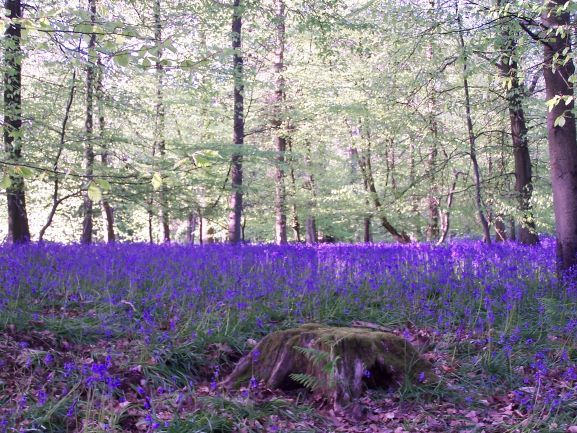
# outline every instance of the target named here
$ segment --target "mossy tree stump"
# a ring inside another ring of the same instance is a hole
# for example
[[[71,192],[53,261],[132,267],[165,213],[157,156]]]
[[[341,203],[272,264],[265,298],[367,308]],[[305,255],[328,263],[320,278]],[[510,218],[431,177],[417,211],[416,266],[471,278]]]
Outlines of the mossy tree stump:
[[[307,324],[300,327],[271,333],[258,343],[248,355],[241,359],[234,370],[221,384],[225,387],[230,388],[248,383],[252,377],[263,381],[270,389],[295,389],[305,383],[317,394],[327,398],[338,409],[356,400],[366,388],[385,388],[395,387],[407,380],[413,381],[424,378],[430,380],[434,377],[429,363],[421,358],[411,344],[401,337],[390,333],[361,328],[331,327],[314,324]]]

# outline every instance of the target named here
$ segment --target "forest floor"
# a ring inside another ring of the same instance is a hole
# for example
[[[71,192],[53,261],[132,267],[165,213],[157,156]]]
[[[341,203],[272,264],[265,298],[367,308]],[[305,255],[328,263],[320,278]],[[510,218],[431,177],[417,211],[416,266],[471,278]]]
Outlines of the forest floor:
[[[546,246],[521,251],[519,246],[486,247],[463,245],[440,250],[430,247],[401,248],[336,247],[321,249],[258,247],[245,250],[241,263],[237,251],[225,246],[194,250],[196,263],[190,263],[191,249],[137,252],[129,247],[29,247],[16,253],[7,247],[0,251],[0,289],[3,293],[0,312],[0,432],[276,432],[290,433],[305,432],[486,432],[577,432],[577,304],[572,279],[560,284],[549,270],[552,251]],[[334,412],[329,402],[303,389],[289,391],[273,390],[253,381],[233,392],[226,391],[218,384],[262,335],[308,321],[346,326],[359,320],[390,329],[410,341],[432,365],[439,380],[429,383],[402,383],[392,388],[367,390],[354,411]],[[451,280],[444,281],[442,264],[451,260]],[[518,261],[520,251],[531,257],[528,263]],[[323,288],[309,286],[323,281]],[[272,289],[277,297],[265,296]]]

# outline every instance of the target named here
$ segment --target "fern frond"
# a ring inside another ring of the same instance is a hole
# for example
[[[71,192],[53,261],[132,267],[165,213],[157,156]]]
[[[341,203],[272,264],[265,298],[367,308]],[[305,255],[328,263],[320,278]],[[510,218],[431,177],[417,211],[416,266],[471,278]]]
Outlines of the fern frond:
[[[297,383],[305,388],[310,390],[312,392],[319,388],[320,384],[319,380],[315,377],[307,374],[298,373],[294,373],[289,375],[290,378]]]

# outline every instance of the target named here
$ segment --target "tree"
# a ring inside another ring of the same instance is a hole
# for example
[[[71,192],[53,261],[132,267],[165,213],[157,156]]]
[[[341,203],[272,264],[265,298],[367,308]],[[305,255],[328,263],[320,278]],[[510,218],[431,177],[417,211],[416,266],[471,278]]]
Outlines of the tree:
[[[155,128],[153,150],[153,157],[157,150],[162,164],[165,158],[166,150],[165,127],[166,118],[163,93],[164,91],[165,73],[162,61],[163,47],[163,41],[162,32],[163,28],[161,18],[161,0],[155,0],[153,5],[154,25],[155,32],[154,37],[157,52],[155,64],[156,78]],[[166,182],[160,181],[159,194],[160,214],[163,242],[170,243],[170,220],[167,199],[167,193]]]
[[[86,101],[85,126],[84,149],[84,173],[85,185],[83,191],[83,216],[82,233],[80,241],[84,244],[88,244],[92,243],[93,237],[93,201],[90,193],[94,175],[94,163],[95,159],[94,146],[94,93],[96,81],[97,68],[96,39],[96,34],[93,30],[90,34],[87,50],[88,54],[86,69]],[[88,6],[90,18],[90,22],[94,27],[96,24],[96,0],[88,0]]]
[[[491,238],[489,226],[485,213],[482,195],[482,185],[480,169],[477,157],[477,138],[474,129],[472,115],[469,83],[468,70],[468,56],[466,50],[463,33],[462,18],[458,6],[458,0],[456,0],[455,5],[457,17],[459,43],[463,58],[463,87],[469,147],[469,154],[473,167],[475,187],[475,203],[479,219],[483,230],[484,242],[491,244]]]
[[[519,79],[519,65],[517,60],[518,30],[514,27],[513,22],[504,24],[501,34],[501,41],[500,46],[501,56],[497,65],[505,81],[507,102],[509,115],[515,168],[515,189],[517,197],[519,210],[522,216],[522,220],[519,229],[519,242],[531,245],[539,242],[532,210],[531,200],[533,189],[531,157],[529,151],[528,132],[523,101],[525,90]]]
[[[106,121],[104,107],[104,67],[99,56],[97,63],[97,79],[95,93],[98,111],[99,135],[99,140],[101,147],[101,162],[104,169],[110,165],[109,157],[108,144],[106,141],[105,130]],[[107,197],[102,197],[101,202],[101,208],[105,233],[105,241],[108,243],[114,243],[116,239],[114,224],[114,210]]]
[[[284,0],[275,0],[276,14],[276,43],[274,71],[276,86],[273,101],[274,112],[272,121],[272,125],[275,136],[274,141],[277,154],[276,158],[275,193],[275,226],[276,240],[278,244],[287,244],[286,194],[285,175],[285,164],[287,145],[286,133],[282,130],[283,122],[283,109],[285,86],[285,80],[283,75],[285,44],[286,24],[285,5]]]
[[[231,211],[229,217],[229,241],[234,244],[241,242],[242,238],[242,230],[241,221],[243,209],[243,193],[242,148],[244,141],[244,76],[242,46],[242,17],[243,7],[240,0],[234,0],[232,22],[233,73],[234,90],[233,123],[233,143],[237,148],[232,156],[231,163],[231,181],[232,191],[230,203]]]
[[[546,30],[546,36],[543,40],[544,52],[544,75],[547,99],[550,109],[547,118],[547,129],[557,238],[557,255],[560,267],[563,271],[577,264],[577,139],[574,109],[574,89],[575,67],[571,52],[571,17],[566,7],[570,0],[547,0],[545,10],[542,17],[542,23]]]
[[[8,213],[8,242],[17,243],[24,243],[30,241],[30,232],[26,207],[25,187],[22,169],[18,165],[22,156],[22,71],[22,63],[23,55],[21,47],[22,28],[18,20],[23,18],[22,4],[20,0],[5,0],[5,8],[10,22],[5,31],[4,44],[4,60],[5,64],[4,81],[4,125],[3,132],[5,151],[8,161],[14,166],[10,176],[6,178]]]

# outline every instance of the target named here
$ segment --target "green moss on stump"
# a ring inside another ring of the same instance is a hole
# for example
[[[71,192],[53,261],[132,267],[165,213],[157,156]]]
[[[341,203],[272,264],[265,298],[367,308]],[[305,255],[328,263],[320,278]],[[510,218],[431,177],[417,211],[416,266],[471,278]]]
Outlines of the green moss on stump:
[[[289,377],[293,374],[303,374],[315,378],[318,385],[314,391],[334,402],[335,406],[345,405],[358,398],[366,388],[386,388],[395,387],[407,380],[415,381],[422,372],[429,381],[434,378],[430,364],[421,358],[412,345],[404,339],[394,334],[362,328],[332,327],[315,324],[307,324],[300,327],[272,333],[264,338],[248,355],[241,359],[232,373],[223,381],[222,385],[229,388],[247,384],[251,377],[264,381],[269,388],[291,389],[299,385]],[[325,362],[313,362],[314,357],[299,350],[294,347],[310,349],[326,353]],[[327,361],[332,363],[335,367],[327,369]]]

